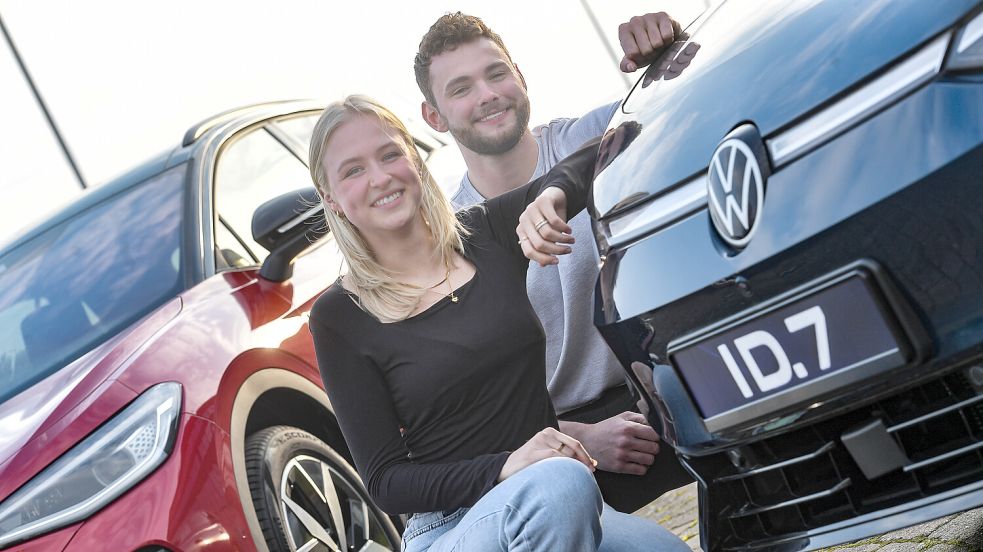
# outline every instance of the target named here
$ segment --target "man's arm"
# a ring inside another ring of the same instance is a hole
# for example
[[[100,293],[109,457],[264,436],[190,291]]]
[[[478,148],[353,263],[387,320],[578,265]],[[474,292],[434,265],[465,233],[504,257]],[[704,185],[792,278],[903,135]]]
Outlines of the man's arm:
[[[659,434],[649,426],[644,416],[635,412],[625,412],[594,424],[588,424],[559,420],[560,431],[580,441],[587,452],[598,462],[597,468],[609,472],[644,475],[655,460],[655,455],[659,453]]]

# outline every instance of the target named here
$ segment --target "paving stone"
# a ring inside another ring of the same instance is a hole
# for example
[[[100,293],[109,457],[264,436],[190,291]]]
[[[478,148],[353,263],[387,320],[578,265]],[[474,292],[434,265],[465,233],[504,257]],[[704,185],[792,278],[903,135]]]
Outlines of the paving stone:
[[[866,552],[879,551],[885,545],[874,538],[868,538],[863,540],[850,543],[844,543],[825,548],[817,549],[817,552]]]
[[[937,529],[957,517],[956,515],[951,515],[924,523],[894,531],[883,535],[882,540],[886,541],[897,540],[913,540],[930,534]]]
[[[823,549],[830,552],[880,552],[883,548],[883,543],[871,543],[857,546],[845,545],[839,545],[831,548]]]
[[[917,549],[921,552],[977,552],[961,546],[956,546],[949,544],[937,544],[927,548],[923,548]]]
[[[983,509],[977,509],[961,513],[936,529],[929,534],[930,538],[953,543],[958,543],[965,546],[967,550],[977,552],[983,548]]]
[[[883,546],[876,552],[910,552],[917,551],[920,547],[920,545],[913,543],[892,543]]]
[[[825,549],[825,551],[856,552],[983,552],[983,508],[942,518],[853,543],[849,543]],[[697,516],[698,503],[695,483],[667,493],[655,501],[639,510],[636,515],[656,521],[682,539],[695,551],[700,550]]]

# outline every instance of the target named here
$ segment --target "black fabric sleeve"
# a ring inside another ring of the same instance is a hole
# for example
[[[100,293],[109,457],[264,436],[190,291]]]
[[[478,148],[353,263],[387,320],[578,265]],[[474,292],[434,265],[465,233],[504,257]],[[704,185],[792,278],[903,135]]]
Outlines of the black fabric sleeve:
[[[379,369],[336,331],[316,321],[318,317],[312,312],[310,328],[312,333],[322,380],[357,469],[373,499],[386,512],[394,515],[452,509],[471,506],[494,486],[509,453],[505,452],[482,455],[469,460],[434,464],[417,464],[410,459],[400,433],[400,424],[387,385]]]
[[[587,207],[590,198],[601,136],[587,142],[572,154],[553,167],[549,172],[533,182],[538,184],[537,196],[550,187],[557,187],[564,191],[567,199],[566,212],[567,221],[571,219]]]
[[[529,204],[548,187],[557,187],[565,192],[567,199],[567,220],[571,219],[586,207],[590,194],[600,139],[600,136],[587,142],[578,150],[564,159],[545,174],[523,186],[489,200],[485,204],[484,213],[490,237],[514,255],[524,258],[515,230],[518,224],[518,218]]]

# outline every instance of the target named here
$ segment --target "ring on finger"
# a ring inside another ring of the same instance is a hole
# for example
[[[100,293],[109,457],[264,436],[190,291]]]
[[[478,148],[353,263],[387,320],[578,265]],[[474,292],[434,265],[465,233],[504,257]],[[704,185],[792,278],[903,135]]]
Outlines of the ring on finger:
[[[541,228],[547,224],[549,222],[545,219],[542,220],[535,224],[535,230],[538,232]]]
[[[555,448],[556,452],[557,452],[561,454],[563,453],[563,449],[567,446],[566,445],[565,443],[561,443],[558,447]]]
[[[518,240],[518,244],[521,245],[524,241],[528,241],[529,239],[529,238],[524,236]]]

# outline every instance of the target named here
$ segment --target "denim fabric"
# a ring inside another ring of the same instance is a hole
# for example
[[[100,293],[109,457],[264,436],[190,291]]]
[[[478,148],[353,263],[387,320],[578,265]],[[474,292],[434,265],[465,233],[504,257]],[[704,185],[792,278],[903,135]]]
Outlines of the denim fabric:
[[[566,458],[551,458],[533,464],[496,486],[472,507],[446,512],[432,512],[413,515],[407,524],[403,539],[403,552],[475,552],[512,550],[526,552],[580,552],[689,551],[689,547],[671,533],[654,522],[616,511],[603,503],[591,473],[579,462]]]
[[[454,528],[459,520],[469,509],[465,508],[445,512],[439,511],[413,514],[407,522],[402,538],[402,550],[428,550],[431,543],[449,530]],[[420,542],[414,542],[412,549],[407,544],[425,534],[425,538]],[[428,543],[425,548],[419,548],[423,540]]]

